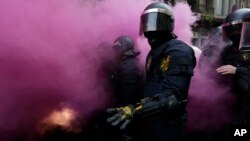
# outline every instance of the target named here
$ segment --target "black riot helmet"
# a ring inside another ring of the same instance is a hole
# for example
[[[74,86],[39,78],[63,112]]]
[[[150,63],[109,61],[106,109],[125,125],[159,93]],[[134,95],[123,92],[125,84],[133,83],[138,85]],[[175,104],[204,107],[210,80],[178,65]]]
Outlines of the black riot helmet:
[[[140,35],[141,35],[146,32],[155,31],[163,31],[169,33],[170,33],[173,31],[174,27],[174,19],[173,12],[170,6],[165,3],[161,2],[156,2],[147,6],[144,10],[141,15],[140,28]]]
[[[228,39],[229,38],[232,41],[235,47],[240,47],[240,44],[241,40],[245,37],[242,37],[242,33],[246,31],[244,30],[247,28],[243,28],[244,22],[249,22],[250,14],[250,9],[248,8],[241,8],[243,9],[239,9],[229,14],[226,18],[223,24],[222,25],[224,33]]]
[[[151,48],[155,48],[157,47],[166,41],[177,37],[172,33],[174,28],[174,19],[173,12],[170,6],[163,2],[156,2],[147,6],[144,10],[141,15],[140,26],[140,35],[144,34],[144,35],[148,40],[148,41],[151,46]]]
[[[116,38],[113,44],[113,48],[116,54],[120,56],[132,56],[136,55],[140,53],[139,51],[135,49],[135,46],[133,41],[130,37],[126,36],[121,36],[117,38]]]

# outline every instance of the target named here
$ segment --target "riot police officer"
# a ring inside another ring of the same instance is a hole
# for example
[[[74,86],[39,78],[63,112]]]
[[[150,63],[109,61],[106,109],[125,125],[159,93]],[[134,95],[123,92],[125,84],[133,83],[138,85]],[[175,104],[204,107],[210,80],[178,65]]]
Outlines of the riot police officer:
[[[105,74],[109,81],[105,82],[109,85],[113,94],[113,98],[109,105],[116,106],[124,106],[137,101],[142,98],[142,92],[143,74],[140,67],[139,58],[140,53],[135,47],[133,40],[128,36],[123,35],[116,38],[111,46],[101,49],[100,48],[100,53],[106,53],[101,55],[106,58],[101,58],[102,64],[100,68]],[[95,134],[92,140],[99,141],[109,140],[116,141],[129,141],[135,138],[134,131],[138,126],[135,124],[130,125],[129,127],[121,131],[117,130],[106,123],[106,113],[104,114],[99,114],[94,122],[95,122]],[[107,55],[106,50],[112,47],[112,50],[109,55],[112,55],[111,59],[106,56]],[[105,47],[103,43],[100,47]]]
[[[244,9],[239,9],[230,14],[226,17],[225,21],[222,26],[226,37],[232,41],[232,44],[228,46],[222,51],[221,58],[221,64],[223,65],[216,69],[219,74],[223,75],[225,79],[229,79],[232,82],[231,85],[232,88],[237,97],[237,101],[236,110],[237,111],[234,123],[238,125],[250,125],[250,93],[249,89],[250,81],[250,57],[249,59],[250,51],[250,41],[249,37],[250,33],[250,8],[242,8]]]
[[[113,49],[115,53],[117,62],[117,68],[114,74],[113,73],[114,85],[116,86],[116,90],[115,94],[119,95],[118,96],[120,106],[124,106],[133,103],[137,102],[138,100],[142,98],[142,89],[141,91],[143,74],[141,70],[140,69],[139,56],[140,52],[136,49],[133,41],[130,37],[126,36],[121,36],[114,40]]]
[[[140,30],[140,34],[145,36],[147,38],[151,48],[146,61],[146,78],[144,94],[144,98],[139,103],[117,108],[111,108],[106,111],[110,113],[114,113],[115,114],[106,120],[115,126],[120,124],[120,128],[125,128],[130,123],[133,118],[146,117],[147,129],[148,129],[145,136],[147,136],[146,140],[155,141],[175,141],[180,140],[184,132],[186,126],[187,120],[186,103],[187,105],[187,95],[191,78],[193,74],[193,70],[196,64],[193,49],[189,46],[181,41],[177,40],[175,35],[173,34],[174,24],[174,16],[171,7],[164,3],[160,2],[156,2],[147,6],[141,15]]]
[[[133,41],[130,37],[122,35],[116,39],[115,40],[113,46],[114,54],[116,55],[117,67],[117,68],[115,72],[112,77],[113,81],[113,85],[115,89],[115,94],[118,101],[116,106],[125,106],[132,103],[135,103],[144,97],[142,95],[143,89],[142,90],[143,85],[143,74],[140,67],[139,58],[138,58],[140,53],[135,47],[135,45]],[[121,140],[124,141],[128,141],[135,140],[138,136],[135,132],[138,128],[138,124],[134,123],[133,122],[130,126],[125,129],[121,131]]]

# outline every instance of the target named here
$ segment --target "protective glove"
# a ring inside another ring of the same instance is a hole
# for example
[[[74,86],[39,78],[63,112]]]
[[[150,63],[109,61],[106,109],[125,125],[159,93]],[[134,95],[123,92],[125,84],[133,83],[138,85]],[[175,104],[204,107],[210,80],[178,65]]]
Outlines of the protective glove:
[[[120,129],[125,129],[127,126],[131,121],[135,112],[135,107],[132,105],[128,105],[128,106],[117,108],[111,108],[107,109],[107,113],[114,114],[106,120],[108,121],[106,122],[111,123],[112,126],[118,126],[116,125],[120,124]]]

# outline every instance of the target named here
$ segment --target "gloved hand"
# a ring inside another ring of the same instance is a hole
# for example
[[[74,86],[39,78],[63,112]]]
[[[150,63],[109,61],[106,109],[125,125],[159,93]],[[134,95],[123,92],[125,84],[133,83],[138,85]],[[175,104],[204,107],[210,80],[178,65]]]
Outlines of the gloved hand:
[[[111,123],[112,126],[118,126],[116,125],[120,124],[120,129],[125,129],[127,126],[131,121],[133,117],[135,111],[135,107],[132,105],[128,105],[128,106],[117,108],[111,108],[107,109],[107,113],[109,113],[114,114],[106,120],[108,121],[106,122]]]

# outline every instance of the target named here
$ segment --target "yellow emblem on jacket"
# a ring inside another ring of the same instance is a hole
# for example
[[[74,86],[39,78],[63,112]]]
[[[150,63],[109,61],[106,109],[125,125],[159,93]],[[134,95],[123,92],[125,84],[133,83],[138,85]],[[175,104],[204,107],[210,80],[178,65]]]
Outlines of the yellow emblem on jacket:
[[[249,54],[245,53],[241,55],[243,61],[249,60],[248,59],[248,55]]]
[[[169,66],[170,60],[171,57],[169,55],[164,58],[163,59],[160,65],[160,69],[162,72],[166,72],[167,71]]]

